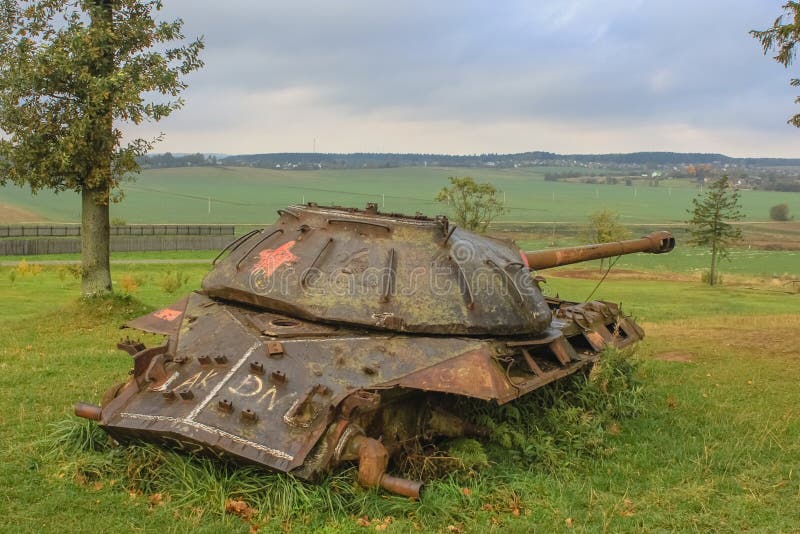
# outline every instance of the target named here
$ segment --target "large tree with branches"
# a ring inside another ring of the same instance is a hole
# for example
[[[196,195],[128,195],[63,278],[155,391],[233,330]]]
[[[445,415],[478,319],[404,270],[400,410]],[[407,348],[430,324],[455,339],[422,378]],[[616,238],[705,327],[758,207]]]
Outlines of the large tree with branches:
[[[28,184],[34,193],[43,189],[78,192],[82,196],[81,242],[82,264],[82,291],[85,296],[111,292],[109,261],[109,203],[122,197],[117,190],[122,177],[140,170],[135,158],[146,153],[161,138],[124,141],[121,126],[159,120],[184,105],[180,95],[186,87],[183,77],[203,65],[199,55],[203,45],[202,39],[184,42],[181,20],[158,22],[153,15],[163,7],[160,0],[56,0],[24,1],[0,0],[0,183]]]
[[[800,2],[794,1],[789,1],[782,6],[783,13],[775,19],[772,26],[764,30],[751,30],[750,34],[760,42],[765,54],[774,53],[773,59],[787,68],[791,66],[795,58],[797,45],[800,40]],[[800,127],[800,114],[795,114],[787,122],[796,127]],[[800,78],[790,78],[791,86],[796,87],[800,86]],[[796,97],[794,103],[800,103],[800,97]]]

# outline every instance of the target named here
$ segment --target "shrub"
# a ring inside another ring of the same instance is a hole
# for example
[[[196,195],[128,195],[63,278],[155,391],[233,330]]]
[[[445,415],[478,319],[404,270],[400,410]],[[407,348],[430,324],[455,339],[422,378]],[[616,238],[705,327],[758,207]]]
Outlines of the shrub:
[[[159,285],[162,290],[169,294],[173,294],[186,284],[188,280],[188,276],[178,271],[173,272],[168,270],[161,278],[159,281]]]
[[[716,272],[714,276],[713,284],[711,282],[711,274],[709,270],[705,270],[701,272],[701,281],[706,284],[712,285],[721,285],[723,281],[723,277],[721,273]]]
[[[786,221],[790,220],[789,212],[789,208],[787,204],[783,203],[770,207],[770,219],[776,221]]]
[[[42,272],[42,268],[40,264],[30,264],[23,258],[17,265],[15,268],[17,274],[23,277],[28,275],[37,276]]]
[[[120,277],[119,281],[119,285],[124,293],[130,295],[136,292],[142,284],[143,280],[139,276],[129,273],[123,273]]]
[[[59,278],[63,283],[69,275],[76,280],[81,278],[83,273],[83,267],[79,264],[66,264],[64,265],[60,265],[57,269],[57,273]]]
[[[27,275],[29,271],[29,266],[25,258],[24,258],[20,260],[15,268],[17,274],[23,277]]]

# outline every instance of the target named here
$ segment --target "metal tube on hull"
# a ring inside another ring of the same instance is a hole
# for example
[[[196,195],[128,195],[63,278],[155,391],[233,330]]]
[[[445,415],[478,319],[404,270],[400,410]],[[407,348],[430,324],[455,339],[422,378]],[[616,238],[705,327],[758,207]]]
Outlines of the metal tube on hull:
[[[598,259],[642,252],[655,253],[665,253],[674,249],[675,241],[671,233],[667,231],[657,231],[638,239],[608,243],[594,244],[590,245],[529,252],[523,252],[530,269],[543,269],[566,265]]]

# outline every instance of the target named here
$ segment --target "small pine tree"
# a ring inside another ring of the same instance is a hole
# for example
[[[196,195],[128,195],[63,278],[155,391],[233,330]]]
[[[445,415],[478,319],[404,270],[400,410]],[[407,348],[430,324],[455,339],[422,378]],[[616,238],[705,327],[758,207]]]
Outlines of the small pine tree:
[[[741,230],[728,222],[737,221],[744,219],[744,215],[740,210],[739,192],[729,184],[728,176],[724,176],[717,180],[703,193],[692,200],[693,208],[687,211],[692,217],[688,222],[693,244],[711,248],[711,262],[708,283],[713,286],[718,278],[717,273],[717,257],[728,258],[728,247],[734,241],[741,238]]]

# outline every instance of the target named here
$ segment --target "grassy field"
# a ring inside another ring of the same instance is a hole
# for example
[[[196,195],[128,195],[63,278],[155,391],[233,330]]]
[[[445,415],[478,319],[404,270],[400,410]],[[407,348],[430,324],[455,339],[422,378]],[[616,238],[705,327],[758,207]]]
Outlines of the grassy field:
[[[741,248],[732,248],[729,253],[730,261],[724,260],[719,265],[721,273],[742,277],[781,278],[800,278],[800,250],[788,250],[784,251]],[[681,244],[672,253],[661,255],[639,254],[621,257],[614,265],[613,274],[625,270],[696,275],[699,280],[699,273],[708,269],[711,254],[706,250]],[[210,251],[180,251],[122,252],[112,253],[112,262],[123,262],[127,260],[145,261],[193,260],[210,262],[219,252],[211,249]],[[25,259],[28,263],[57,261],[79,261],[80,254],[58,254],[35,256],[0,256],[0,262],[13,263]],[[545,240],[524,237],[516,242],[523,250],[535,250],[549,247],[550,243]],[[569,267],[570,270],[578,269],[599,270],[599,260]],[[557,244],[563,246],[578,244],[578,240],[571,239]]]
[[[800,527],[800,389],[797,384],[800,360],[794,339],[800,330],[799,295],[771,292],[767,286],[710,288],[683,280],[607,280],[594,297],[624,302],[648,331],[639,351],[637,414],[598,420],[603,407],[588,410],[570,396],[570,390],[556,389],[559,405],[523,419],[540,437],[531,452],[486,445],[490,465],[430,482],[422,503],[363,490],[352,484],[352,471],[338,474],[319,487],[249,469],[218,468],[205,461],[144,449],[130,457],[121,452],[63,448],[46,437],[57,423],[63,428],[76,400],[97,401],[107,386],[126,378],[131,359],[115,349],[119,322],[175,300],[181,292],[197,286],[207,267],[200,265],[128,265],[114,267],[115,285],[124,277],[135,281],[134,298],[85,303],[75,301],[79,284],[63,267],[53,266],[11,280],[11,267],[0,268],[0,480],[0,531],[251,531],[253,524],[264,532],[411,532],[559,531],[600,532],[684,531],[693,532],[797,532]],[[548,284],[563,297],[585,299],[597,281],[550,275]],[[248,521],[225,511],[226,498],[241,497],[254,512]],[[172,294],[164,292],[164,280],[179,269],[189,277],[184,287]]]
[[[135,181],[124,185],[125,201],[112,207],[112,215],[133,223],[259,223],[271,221],[276,210],[289,204],[312,201],[322,204],[334,204],[360,207],[369,202],[378,202],[385,211],[412,213],[419,211],[431,215],[446,211],[445,207],[431,201],[436,192],[447,183],[447,176],[472,175],[476,180],[492,183],[504,193],[510,212],[499,219],[504,222],[539,221],[582,222],[588,213],[604,206],[619,212],[627,224],[681,222],[686,219],[686,209],[698,191],[697,187],[681,181],[659,187],[545,182],[542,175],[552,169],[542,167],[522,169],[479,169],[415,167],[387,169],[290,171],[233,167],[203,167],[144,171]],[[12,206],[24,213],[36,212],[43,218],[61,222],[78,221],[80,202],[74,193],[54,194],[46,191],[32,197],[27,190],[14,187],[0,188],[0,205]],[[793,214],[800,210],[800,193],[742,191],[742,207],[750,221],[767,221],[770,206],[780,203],[788,203]]]

